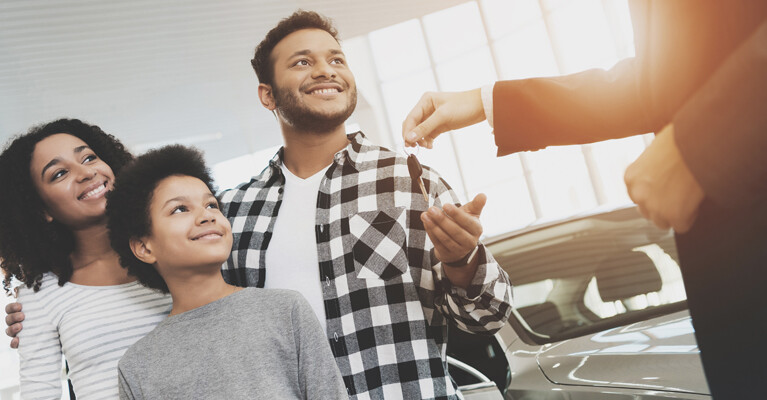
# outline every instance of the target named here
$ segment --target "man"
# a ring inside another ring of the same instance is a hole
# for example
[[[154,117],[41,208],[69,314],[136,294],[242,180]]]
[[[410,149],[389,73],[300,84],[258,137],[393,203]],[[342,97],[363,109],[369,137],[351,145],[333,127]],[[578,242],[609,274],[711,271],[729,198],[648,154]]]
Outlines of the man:
[[[454,323],[465,331],[491,334],[501,327],[511,311],[509,279],[478,240],[482,230],[478,218],[485,201],[484,194],[458,209],[452,189],[432,170],[424,166],[423,179],[429,198],[426,202],[417,183],[409,177],[405,158],[369,142],[361,132],[346,136],[344,123],[356,106],[356,85],[331,23],[316,13],[299,11],[279,23],[258,46],[252,64],[260,82],[258,95],[264,107],[275,113],[286,143],[262,173],[249,182],[222,194],[223,213],[233,222],[234,249],[222,273],[228,281],[239,285],[296,289],[305,295],[323,324],[350,397],[357,398],[457,398],[456,389],[449,376],[445,358],[447,323]]]
[[[557,145],[584,143],[656,131],[657,138],[624,174],[630,196],[638,204],[639,210],[661,228],[675,228],[689,305],[710,389],[715,398],[753,398],[767,372],[765,335],[767,331],[767,304],[763,291],[767,278],[767,165],[764,155],[767,150],[767,6],[764,1],[719,2],[715,0],[663,1],[630,2],[638,57],[622,61],[609,71],[591,70],[567,76],[498,82],[492,87],[457,93],[426,94],[403,123],[403,136],[410,145],[417,143],[428,146],[440,133],[479,122],[487,117],[494,130],[499,155]]]

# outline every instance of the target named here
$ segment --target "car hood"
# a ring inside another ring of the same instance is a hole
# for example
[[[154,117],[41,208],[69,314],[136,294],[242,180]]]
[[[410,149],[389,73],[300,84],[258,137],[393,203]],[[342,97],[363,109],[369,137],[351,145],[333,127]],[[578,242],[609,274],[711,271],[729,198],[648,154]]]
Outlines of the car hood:
[[[548,379],[554,383],[567,385],[594,386],[709,394],[702,367],[691,321],[687,310],[642,322],[544,346],[537,358],[539,366]]]

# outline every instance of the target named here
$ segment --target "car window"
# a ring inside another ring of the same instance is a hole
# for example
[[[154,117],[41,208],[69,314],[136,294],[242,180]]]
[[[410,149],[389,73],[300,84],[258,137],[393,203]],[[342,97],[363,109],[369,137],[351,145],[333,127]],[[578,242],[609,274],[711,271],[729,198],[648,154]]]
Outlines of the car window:
[[[640,215],[634,207],[556,224],[492,241],[488,247],[512,281],[514,307],[512,324],[527,334],[521,336],[536,343],[546,343],[587,334],[680,310],[686,307],[686,298],[672,231],[658,229]]]

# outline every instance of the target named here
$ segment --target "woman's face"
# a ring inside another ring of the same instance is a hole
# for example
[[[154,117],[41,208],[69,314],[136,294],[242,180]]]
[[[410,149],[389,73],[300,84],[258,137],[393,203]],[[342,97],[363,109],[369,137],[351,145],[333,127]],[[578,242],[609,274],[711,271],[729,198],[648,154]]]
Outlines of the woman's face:
[[[84,228],[94,224],[105,223],[106,193],[113,188],[114,175],[110,167],[81,139],[66,133],[50,135],[36,144],[31,158],[30,169],[31,178],[45,208],[46,219],[55,220],[72,229]]]

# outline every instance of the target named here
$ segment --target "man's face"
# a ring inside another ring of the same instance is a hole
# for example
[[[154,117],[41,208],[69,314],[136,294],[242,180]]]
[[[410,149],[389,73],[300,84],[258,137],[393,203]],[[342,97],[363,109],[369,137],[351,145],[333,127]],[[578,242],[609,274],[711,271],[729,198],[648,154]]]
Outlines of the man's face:
[[[328,132],[337,128],[347,120],[356,107],[357,94],[354,78],[346,63],[345,56],[336,40],[327,32],[317,29],[304,29],[292,33],[281,40],[272,51],[271,58],[274,69],[274,82],[271,88],[274,109],[285,122],[299,131]]]

